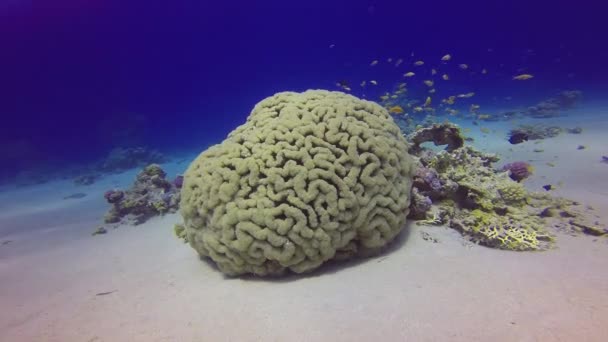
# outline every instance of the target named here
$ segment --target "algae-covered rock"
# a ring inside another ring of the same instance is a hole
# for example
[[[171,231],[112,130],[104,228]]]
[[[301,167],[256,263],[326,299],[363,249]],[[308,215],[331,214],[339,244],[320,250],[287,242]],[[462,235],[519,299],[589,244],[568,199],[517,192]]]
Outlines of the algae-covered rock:
[[[453,151],[463,146],[465,141],[463,136],[460,131],[459,127],[450,123],[436,123],[429,127],[424,127],[417,130],[408,136],[409,141],[412,143],[411,152],[415,153],[420,150],[421,146],[420,145],[425,142],[433,142],[435,146],[446,145],[446,151]]]
[[[491,247],[510,250],[542,250],[550,248],[554,243],[553,234],[549,231],[553,227],[561,227],[571,232],[581,232],[593,235],[602,235],[606,230],[600,226],[598,222],[589,222],[588,216],[578,207],[578,203],[546,194],[528,191],[523,185],[510,177],[510,170],[496,170],[492,165],[500,159],[496,155],[483,153],[469,146],[464,146],[451,151],[443,151],[435,153],[426,149],[416,151],[420,166],[415,174],[413,202],[415,206],[416,219],[423,217],[421,223],[430,224],[447,224],[460,232],[474,242]],[[426,204],[425,199],[432,199],[433,204],[432,209],[419,204]],[[429,209],[422,215],[420,208]]]
[[[152,164],[145,167],[136,177],[135,181],[130,189],[124,191],[116,189],[110,190],[105,193],[104,197],[111,207],[105,215],[103,220],[107,224],[126,224],[135,225],[143,223],[152,217],[161,215],[177,211],[180,198],[180,191],[174,184],[166,179],[166,174],[159,165]]]
[[[191,245],[200,255],[211,258],[223,273],[230,275],[250,273],[261,275],[278,275],[288,270],[299,273],[314,270],[329,259],[346,258],[376,251],[394,239],[404,225],[409,206],[413,167],[405,139],[387,111],[375,103],[361,100],[343,93],[317,90],[302,93],[286,92],[277,94],[258,103],[244,124],[236,129],[221,144],[210,147],[192,162],[184,176],[181,207],[187,239]]]

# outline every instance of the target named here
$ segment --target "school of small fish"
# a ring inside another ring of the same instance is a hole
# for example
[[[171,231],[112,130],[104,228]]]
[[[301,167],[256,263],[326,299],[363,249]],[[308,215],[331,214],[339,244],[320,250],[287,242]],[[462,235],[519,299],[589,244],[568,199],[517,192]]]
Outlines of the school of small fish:
[[[451,116],[463,115],[474,120],[488,120],[493,118],[492,114],[480,113],[480,105],[467,102],[459,103],[475,97],[475,92],[456,93],[442,98],[438,97],[437,103],[434,107],[433,96],[438,93],[436,87],[436,81],[439,77],[443,82],[451,80],[450,73],[458,80],[462,78],[461,74],[468,75],[488,75],[488,69],[475,67],[465,63],[452,64],[453,56],[449,53],[444,54],[437,63],[428,69],[422,67],[426,65],[424,60],[418,58],[414,59],[413,51],[408,62],[406,58],[396,58],[390,57],[383,59],[374,59],[368,64],[376,70],[384,70],[386,64],[397,68],[407,65],[415,67],[417,72],[407,70],[401,74],[405,78],[417,79],[418,73],[426,77],[420,81],[426,88],[425,92],[429,95],[420,100],[410,97],[406,82],[399,83],[394,89],[379,96],[380,102],[391,114],[408,116],[408,112],[418,113],[422,112],[434,114],[438,111]],[[369,85],[378,86],[379,82],[375,79],[367,79],[359,82],[361,91],[370,90]],[[526,68],[519,68],[519,73],[511,78],[516,81],[526,81],[535,77],[529,73],[520,73]],[[335,83],[339,88],[350,93],[352,89],[348,81],[342,80]],[[465,106],[464,114],[451,106]],[[454,68],[462,70],[453,75]],[[331,44],[329,48],[334,48],[336,44]],[[498,67],[504,67],[503,63]],[[420,88],[416,87],[419,93]],[[440,83],[445,85],[450,83]],[[468,115],[466,110],[468,105]]]

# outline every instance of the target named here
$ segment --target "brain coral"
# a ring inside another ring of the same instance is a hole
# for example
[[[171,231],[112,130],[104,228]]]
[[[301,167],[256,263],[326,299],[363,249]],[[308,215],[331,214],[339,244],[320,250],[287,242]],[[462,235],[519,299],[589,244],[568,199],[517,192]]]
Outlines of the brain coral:
[[[226,275],[252,273],[258,275],[277,275],[289,270],[299,273],[311,271],[332,258],[344,258],[377,250],[392,240],[402,229],[408,211],[414,164],[407,152],[408,146],[398,127],[385,109],[378,105],[340,92],[310,90],[303,93],[284,92],[265,99],[256,105],[245,123],[236,129],[220,144],[210,147],[193,161],[184,176],[181,207],[187,240],[199,254],[211,258]]]

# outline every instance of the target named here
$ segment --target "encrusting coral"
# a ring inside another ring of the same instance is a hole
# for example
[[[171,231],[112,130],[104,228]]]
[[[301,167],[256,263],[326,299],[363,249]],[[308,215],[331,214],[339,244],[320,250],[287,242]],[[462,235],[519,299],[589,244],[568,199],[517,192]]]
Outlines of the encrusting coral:
[[[312,271],[328,260],[373,253],[389,243],[403,228],[409,209],[414,163],[408,153],[408,146],[398,127],[386,110],[377,104],[339,92],[311,90],[302,93],[284,92],[265,99],[256,105],[246,122],[231,133],[225,141],[206,150],[193,161],[184,176],[181,207],[185,225],[175,231],[184,236],[200,255],[211,258],[225,274],[234,276],[249,273],[260,275],[279,275],[289,270],[298,273]]]
[[[553,226],[569,231],[581,231],[588,234],[601,235],[608,233],[598,222],[589,222],[586,214],[579,208],[576,202],[542,193],[528,191],[523,185],[513,178],[510,169],[496,170],[492,165],[500,159],[496,155],[483,153],[470,146],[464,146],[450,151],[446,150],[436,153],[424,148],[420,149],[414,146],[410,151],[416,156],[420,164],[414,178],[412,204],[412,218],[423,219],[420,223],[435,224],[446,224],[458,230],[472,241],[486,246],[509,250],[542,250],[552,247],[553,237],[549,230]]]

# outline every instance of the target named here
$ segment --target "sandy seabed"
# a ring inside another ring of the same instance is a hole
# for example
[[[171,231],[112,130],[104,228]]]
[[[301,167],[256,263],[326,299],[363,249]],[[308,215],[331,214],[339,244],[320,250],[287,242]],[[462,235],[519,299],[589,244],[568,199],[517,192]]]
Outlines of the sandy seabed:
[[[290,277],[280,280],[225,278],[208,263],[197,258],[195,251],[173,236],[172,225],[180,220],[179,215],[167,215],[136,227],[122,227],[101,236],[90,236],[107,208],[101,195],[105,189],[115,186],[127,186],[134,177],[135,171],[107,178],[89,187],[77,188],[68,182],[58,182],[0,193],[0,323],[0,341],[296,341],[605,341],[608,334],[608,239],[558,234],[558,248],[545,252],[530,253],[500,251],[470,244],[455,231],[442,227],[422,227],[411,223],[386,253],[378,257],[325,267],[311,275]],[[593,206],[601,221],[608,222],[608,166],[598,161],[606,153],[608,120],[587,124],[575,120],[564,125],[580,125],[586,130],[580,135],[565,134],[534,144],[508,145],[502,138],[505,132],[499,130],[488,138],[475,131],[476,141],[486,149],[504,155],[503,162],[532,159],[537,173],[525,185],[537,190],[544,184],[564,183],[555,193]],[[91,194],[81,199],[61,200],[74,191]],[[182,170],[186,165],[171,165],[167,170]],[[423,239],[423,232],[436,239],[437,243]],[[577,145],[585,145],[585,150],[577,150]]]

